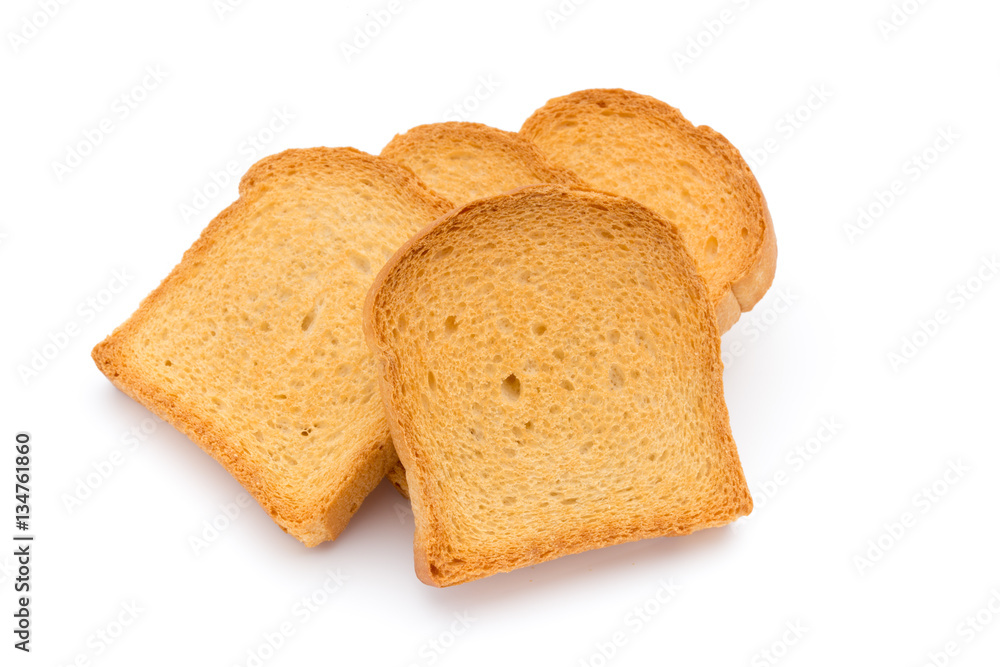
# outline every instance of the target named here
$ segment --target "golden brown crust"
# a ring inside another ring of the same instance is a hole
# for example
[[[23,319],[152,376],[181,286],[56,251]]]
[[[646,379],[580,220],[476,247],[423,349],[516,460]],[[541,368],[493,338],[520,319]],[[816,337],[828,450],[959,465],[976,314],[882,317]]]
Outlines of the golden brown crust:
[[[748,240],[746,251],[730,266],[725,279],[720,282],[710,281],[710,293],[718,312],[720,331],[724,332],[736,322],[741,312],[749,311],[764,295],[772,282],[775,271],[777,251],[773,225],[764,197],[756,180],[740,153],[724,136],[707,126],[695,127],[675,108],[655,98],[621,89],[590,89],[551,99],[524,121],[520,134],[544,147],[543,137],[578,109],[594,105],[640,114],[686,137],[692,143],[718,158],[731,179],[747,220],[752,222],[754,236]]]
[[[656,536],[685,534],[698,529],[721,525],[750,512],[752,503],[732,437],[723,395],[720,347],[714,307],[709,300],[703,280],[697,273],[674,226],[641,205],[625,198],[589,190],[549,186],[529,186],[506,194],[471,203],[454,210],[423,229],[398,250],[377,275],[364,304],[364,327],[366,340],[380,362],[380,388],[396,450],[405,469],[416,526],[414,542],[415,569],[419,579],[433,586],[448,586],[589,549]],[[479,554],[473,561],[455,559],[444,529],[448,509],[439,480],[431,479],[421,457],[429,455],[416,437],[416,429],[397,389],[403,384],[399,358],[386,323],[379,314],[398,289],[400,294],[412,293],[405,283],[396,284],[404,266],[430,256],[438,245],[455,243],[448,233],[465,225],[486,225],[491,218],[473,215],[486,209],[495,219],[526,206],[544,207],[547,199],[568,198],[588,199],[606,210],[641,222],[650,232],[661,236],[664,245],[676,250],[677,265],[671,267],[695,297],[700,320],[705,328],[697,362],[707,368],[710,381],[707,398],[712,416],[710,422],[715,441],[722,451],[724,484],[715,508],[696,516],[644,516],[625,521],[599,523],[585,529],[557,535],[524,535],[519,543],[503,551]]]
[[[587,187],[586,183],[572,171],[556,165],[534,144],[519,134],[505,131],[484,124],[467,122],[445,122],[417,126],[402,134],[397,134],[381,151],[380,156],[397,162],[412,170],[433,189],[456,203],[463,203],[482,196],[489,196],[527,185],[548,183],[576,187]],[[435,183],[427,166],[442,167],[447,161],[447,154],[459,147],[474,151],[472,155],[480,168],[474,176],[467,171],[464,180],[446,191],[444,183]],[[508,183],[509,175],[504,173],[500,159],[513,161],[527,176],[522,182]],[[469,195],[474,188],[482,193],[477,196]]]
[[[428,190],[413,174],[395,164],[350,148],[314,148],[286,151],[261,160],[249,170],[240,182],[240,197],[211,222],[173,270],[143,301],[133,315],[93,349],[92,356],[99,369],[122,391],[180,430],[223,465],[251,494],[282,528],[309,546],[336,538],[362,500],[396,461],[386,432],[372,432],[359,444],[346,470],[332,471],[313,505],[302,506],[278,492],[264,462],[245,458],[233,444],[234,436],[210,415],[199,414],[179,396],[173,396],[163,387],[151,382],[141,368],[132,363],[130,351],[142,329],[167,293],[196,272],[212,247],[226,238],[229,233],[240,229],[249,218],[253,203],[266,194],[272,177],[298,169],[322,169],[331,165],[355,165],[364,172],[381,174],[402,193],[428,212],[428,218],[448,211],[452,204]]]

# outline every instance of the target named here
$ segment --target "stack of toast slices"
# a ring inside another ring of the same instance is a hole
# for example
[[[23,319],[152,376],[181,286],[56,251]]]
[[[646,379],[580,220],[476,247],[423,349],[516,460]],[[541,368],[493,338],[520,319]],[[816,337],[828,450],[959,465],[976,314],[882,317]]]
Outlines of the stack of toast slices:
[[[368,493],[386,476],[413,504],[415,569],[420,580],[437,587],[458,584],[581,551],[642,538],[677,535],[731,522],[753,508],[724,404],[719,337],[763,296],[775,275],[776,245],[771,218],[758,184],[737,150],[715,130],[690,124],[677,110],[653,98],[616,88],[579,92],[547,102],[515,133],[473,123],[424,124],[396,137],[376,157],[351,148],[292,149],[257,162],[240,181],[239,199],[213,220],[176,267],[129,319],[92,350],[97,366],[117,387],[178,428],[228,469],[283,529],[310,547],[337,537]]]

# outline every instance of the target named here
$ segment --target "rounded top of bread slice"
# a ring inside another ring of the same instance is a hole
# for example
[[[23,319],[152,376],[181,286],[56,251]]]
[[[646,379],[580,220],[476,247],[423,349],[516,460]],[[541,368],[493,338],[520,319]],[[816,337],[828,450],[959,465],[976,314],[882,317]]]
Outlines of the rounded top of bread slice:
[[[533,113],[523,125],[519,133],[536,144],[554,162],[573,171],[596,188],[635,199],[676,224],[720,314],[720,327],[724,330],[763,296],[773,279],[776,255],[773,230],[764,197],[754,176],[736,148],[720,134],[707,126],[694,127],[678,110],[655,98],[620,89],[591,89],[552,99]]]
[[[418,126],[393,138],[382,150],[381,157],[390,159],[409,168],[433,190],[448,199],[459,204],[533,184],[549,183],[571,186],[585,186],[584,182],[570,171],[555,165],[532,143],[517,134],[482,124],[466,122],[445,122]]]
[[[365,334],[381,363],[380,381],[394,443],[406,471],[416,526],[415,553],[418,577],[434,586],[450,585],[587,549],[653,536],[681,534],[730,521],[750,511],[751,502],[728,424],[714,308],[675,228],[647,208],[625,197],[555,186],[532,186],[456,208],[416,235],[389,260],[374,282],[365,303]]]

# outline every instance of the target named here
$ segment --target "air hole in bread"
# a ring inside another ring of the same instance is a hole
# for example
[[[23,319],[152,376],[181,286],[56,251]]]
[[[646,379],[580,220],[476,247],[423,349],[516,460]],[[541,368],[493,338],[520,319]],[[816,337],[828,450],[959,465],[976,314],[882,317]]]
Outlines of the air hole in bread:
[[[428,375],[427,380],[429,389],[432,391],[436,391],[437,388],[436,379],[433,372],[428,371]]]
[[[446,318],[444,326],[445,332],[451,334],[455,333],[458,329],[458,324],[455,316],[451,315]]]
[[[546,332],[547,328],[545,324],[537,323],[532,326],[532,330],[535,335],[542,335]]]
[[[714,236],[709,236],[707,240],[706,240],[704,253],[707,260],[711,260],[715,258],[718,252],[718,239]]]
[[[573,391],[575,388],[573,384],[570,380],[563,380],[560,385],[564,389],[568,391]]]
[[[612,389],[616,390],[621,388],[624,385],[625,379],[624,375],[620,367],[616,364],[612,364],[609,369],[609,379]]]
[[[172,366],[172,362],[170,360],[166,360],[164,363],[165,366]]]
[[[305,332],[310,330],[318,314],[319,303],[317,303],[303,318],[301,325],[301,329]]]
[[[505,398],[512,402],[516,401],[520,398],[521,390],[521,384],[518,378],[513,373],[503,380],[501,387],[502,392]]]
[[[371,274],[371,264],[367,257],[364,256],[359,253],[351,251],[349,254],[350,261],[354,268],[366,274]]]
[[[565,359],[565,354],[563,350],[561,349],[556,349],[554,350],[553,351],[553,355],[557,360],[561,361]]]

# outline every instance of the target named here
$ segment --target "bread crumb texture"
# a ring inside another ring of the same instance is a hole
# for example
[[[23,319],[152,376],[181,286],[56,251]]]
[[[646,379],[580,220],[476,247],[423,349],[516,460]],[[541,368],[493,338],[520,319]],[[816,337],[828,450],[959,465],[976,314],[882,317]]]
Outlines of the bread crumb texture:
[[[353,149],[321,148],[286,151],[255,164],[240,182],[240,198],[215,219],[162,284],[144,300],[137,312],[94,350],[93,357],[102,371],[121,389],[177,427],[218,460],[247,488],[282,528],[310,546],[337,535],[365,497],[395,461],[376,381],[375,363],[364,342],[361,325],[364,295],[381,266],[410,236],[451,207],[398,165]]]
[[[394,138],[382,149],[381,156],[395,161],[410,169],[433,190],[453,202],[463,204],[482,197],[491,196],[532,184],[555,184],[584,187],[586,183],[572,172],[555,165],[532,143],[520,135],[477,123],[459,122],[446,122],[418,126]]]
[[[595,89],[577,92],[551,100],[527,118],[519,133],[537,145],[555,163],[570,170],[597,189],[633,198],[676,225],[708,289],[709,297],[718,310],[720,329],[727,330],[738,318],[740,312],[750,310],[766,292],[773,279],[776,261],[776,246],[770,216],[759,185],[737,149],[719,133],[706,126],[695,127],[678,110],[654,98],[621,89]]]
[[[407,244],[383,269],[369,294],[364,318],[368,341],[381,359],[380,382],[397,451],[404,465],[416,522],[415,551],[417,573],[424,582],[444,587],[596,547],[656,536],[677,535],[730,522],[753,507],[727,420],[715,310],[675,228],[650,210],[622,197],[555,186],[535,186],[472,203],[443,217]]]

